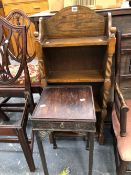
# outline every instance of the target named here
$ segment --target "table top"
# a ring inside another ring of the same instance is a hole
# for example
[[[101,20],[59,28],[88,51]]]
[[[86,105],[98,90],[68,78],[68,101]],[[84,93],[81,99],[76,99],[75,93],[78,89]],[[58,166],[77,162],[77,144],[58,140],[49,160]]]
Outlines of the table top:
[[[48,87],[43,89],[43,91],[39,102],[35,109],[33,114],[32,116],[32,120],[36,120],[63,121],[88,121],[95,122],[96,120],[94,104],[92,89],[90,86],[79,86],[75,85],[73,86],[69,86],[65,85],[67,86]]]

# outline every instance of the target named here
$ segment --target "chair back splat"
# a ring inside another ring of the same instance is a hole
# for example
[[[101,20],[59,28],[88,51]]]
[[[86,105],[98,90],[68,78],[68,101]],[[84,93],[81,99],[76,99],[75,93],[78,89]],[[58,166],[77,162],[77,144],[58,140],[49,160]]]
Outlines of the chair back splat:
[[[27,36],[30,35],[30,29],[32,25],[30,19],[28,17],[23,11],[15,9],[16,10],[12,10],[8,15],[6,18],[8,21],[14,25],[19,26],[23,25],[26,26],[26,32]],[[27,39],[27,43],[26,52],[26,56],[27,62],[30,62],[35,58],[36,54],[35,48],[33,47],[34,48],[32,53],[29,52],[28,45],[28,36]]]

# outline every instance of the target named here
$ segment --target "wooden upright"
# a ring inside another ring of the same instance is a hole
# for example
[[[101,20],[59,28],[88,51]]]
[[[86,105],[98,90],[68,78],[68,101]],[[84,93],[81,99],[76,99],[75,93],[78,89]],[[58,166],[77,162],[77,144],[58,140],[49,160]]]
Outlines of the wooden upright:
[[[94,95],[95,103],[95,109],[97,113],[100,118],[98,125],[99,141],[103,144],[104,138],[103,132],[104,126],[104,121],[106,117],[107,113],[107,105],[111,81],[110,79],[111,75],[112,57],[114,53],[115,49],[115,44],[116,40],[115,36],[116,28],[112,27],[111,14],[107,13],[106,18],[100,15],[95,13],[95,11],[83,6],[74,6],[72,7],[68,7],[63,9],[48,19],[40,18],[39,29],[39,41],[43,47],[44,75],[43,75],[46,85],[67,84],[88,84],[92,86]]]

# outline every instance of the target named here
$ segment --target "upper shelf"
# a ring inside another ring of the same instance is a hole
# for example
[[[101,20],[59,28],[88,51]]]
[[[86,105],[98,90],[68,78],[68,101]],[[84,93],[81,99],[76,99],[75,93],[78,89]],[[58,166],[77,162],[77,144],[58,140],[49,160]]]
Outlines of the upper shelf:
[[[61,47],[76,46],[83,46],[98,45],[106,45],[108,44],[108,40],[106,36],[101,36],[99,37],[88,37],[76,38],[72,38],[56,39],[46,39],[42,42],[42,46],[45,47]]]

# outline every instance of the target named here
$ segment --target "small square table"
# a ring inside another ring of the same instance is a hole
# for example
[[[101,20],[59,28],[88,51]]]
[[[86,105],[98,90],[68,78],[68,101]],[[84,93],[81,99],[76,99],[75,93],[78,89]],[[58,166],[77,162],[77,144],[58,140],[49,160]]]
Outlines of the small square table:
[[[49,175],[46,162],[44,151],[42,143],[42,140],[40,136],[40,133],[44,131],[46,132],[51,131],[51,132],[56,131],[66,131],[85,132],[89,137],[89,170],[87,174],[92,175],[93,158],[94,140],[94,134],[96,130],[95,124],[96,122],[95,110],[94,105],[93,95],[91,86],[76,85],[72,86],[66,86],[53,86],[45,88],[44,88],[39,102],[34,111],[32,118],[33,129],[35,133],[43,168],[45,175]]]

